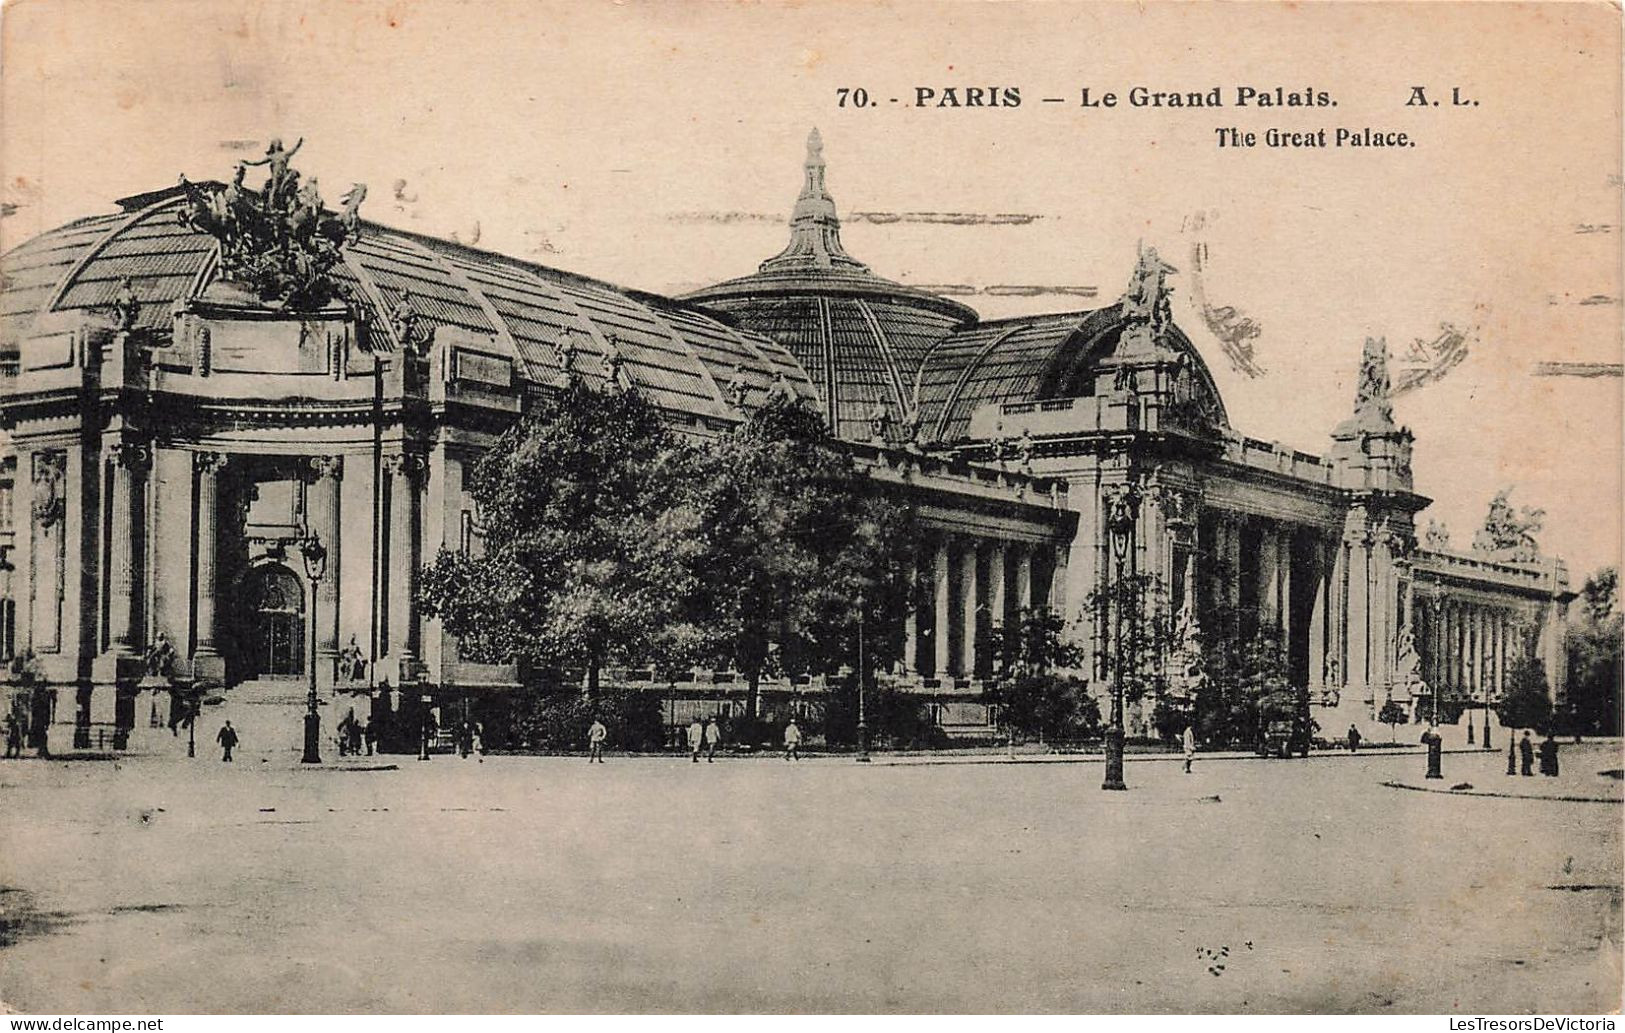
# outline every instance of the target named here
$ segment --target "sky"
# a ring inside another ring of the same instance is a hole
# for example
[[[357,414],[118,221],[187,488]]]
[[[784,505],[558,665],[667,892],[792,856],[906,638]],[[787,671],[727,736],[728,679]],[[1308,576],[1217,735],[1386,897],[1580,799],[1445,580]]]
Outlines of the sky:
[[[1497,489],[1548,513],[1542,543],[1580,579],[1621,555],[1621,378],[1540,373],[1622,362],[1620,12],[1607,4],[1230,5],[1011,3],[749,3],[167,2],[15,0],[0,12],[0,247],[177,179],[227,178],[235,160],[258,157],[271,137],[305,141],[294,163],[334,200],[355,181],[368,184],[365,218],[668,294],[747,273],[782,246],[809,129],[819,127],[848,251],[887,278],[943,286],[987,317],[1097,307],[1122,293],[1142,241],[1176,267],[1174,315],[1210,364],[1238,431],[1315,453],[1350,410],[1363,339],[1383,335],[1395,353],[1425,342],[1418,368],[1446,365],[1431,346],[1460,340],[1466,357],[1397,400],[1396,416],[1416,433],[1416,486],[1463,549]],[[1264,147],[1266,130],[1405,132],[1415,147]],[[1222,108],[1132,107],[1130,88],[1169,92],[1221,90]],[[1235,107],[1240,87],[1326,95],[1336,107]],[[937,106],[950,87],[962,101],[969,87],[1019,89],[1020,107]],[[1223,340],[1250,326],[1251,374],[1232,362]],[[1219,148],[1217,128],[1255,132],[1254,148]],[[1118,107],[1082,107],[1082,89],[1118,94]],[[840,90],[865,90],[870,106],[840,105]],[[1420,84],[1430,103],[1406,106]]]

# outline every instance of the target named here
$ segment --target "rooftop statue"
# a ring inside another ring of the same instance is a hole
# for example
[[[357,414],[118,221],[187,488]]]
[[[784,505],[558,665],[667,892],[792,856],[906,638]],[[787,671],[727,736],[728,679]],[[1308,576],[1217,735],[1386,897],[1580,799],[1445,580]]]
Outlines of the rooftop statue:
[[[576,360],[580,350],[573,332],[566,331],[562,343],[557,346],[557,352],[559,359],[561,371],[572,381],[578,378],[579,374],[575,368]]]
[[[367,192],[364,184],[356,184],[345,194],[342,212],[336,215],[325,209],[315,178],[301,185],[299,174],[289,163],[304,141],[300,140],[290,151],[274,138],[261,160],[238,162],[229,184],[193,184],[182,174],[179,182],[186,199],[178,217],[181,223],[212,236],[219,242],[222,279],[242,285],[269,308],[299,311],[322,308],[345,294],[330,274],[343,248],[355,242],[360,236],[359,207]],[[243,183],[250,166],[268,166],[267,178],[256,194]]]
[[[1390,380],[1387,361],[1386,339],[1368,337],[1363,348],[1353,419],[1357,430],[1385,431],[1394,429]]]
[[[408,289],[403,291],[401,296],[390,313],[389,322],[395,337],[403,349],[410,354],[419,354],[428,344],[432,330],[421,318],[413,301],[413,293]]]
[[[746,406],[750,389],[744,364],[736,363],[732,371],[725,389],[725,394],[729,403],[733,408],[743,411]]]
[[[921,447],[920,439],[923,427],[923,418],[918,405],[913,405],[906,410],[902,423],[904,444],[912,451],[919,451]]]
[[[1167,284],[1167,276],[1179,270],[1161,260],[1155,248],[1142,245],[1131,282],[1122,299],[1124,319],[1148,323],[1158,332],[1172,323],[1169,299],[1173,289]]]
[[[134,327],[140,310],[140,303],[134,291],[131,278],[127,276],[120,280],[111,305],[114,320],[118,329],[127,331]]]
[[[767,391],[766,402],[779,404],[794,405],[799,403],[799,399],[790,383],[781,370],[775,370],[774,378]]]
[[[1123,331],[1118,354],[1152,358],[1157,353],[1168,353],[1161,337],[1173,326],[1169,299],[1173,289],[1166,283],[1168,275],[1178,270],[1161,260],[1155,248],[1142,245],[1131,282],[1121,301],[1122,318],[1129,324]]]
[[[1545,510],[1525,506],[1516,512],[1509,500],[1511,488],[1504,488],[1490,502],[1483,526],[1475,535],[1472,547],[1474,552],[1499,562],[1526,563],[1538,562],[1542,555],[1536,535],[1543,529]]]
[[[886,443],[889,429],[893,421],[893,416],[888,406],[882,401],[877,401],[868,418],[870,437],[872,441],[881,444]]]

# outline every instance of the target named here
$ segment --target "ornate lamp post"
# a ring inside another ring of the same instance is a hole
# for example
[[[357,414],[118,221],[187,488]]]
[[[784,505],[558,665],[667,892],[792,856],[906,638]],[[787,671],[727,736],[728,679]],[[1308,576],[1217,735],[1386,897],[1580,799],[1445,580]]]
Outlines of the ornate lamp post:
[[[868,737],[866,720],[865,693],[866,668],[865,663],[865,628],[864,597],[861,592],[857,598],[857,647],[858,713],[857,727],[858,737],[858,753],[855,760],[862,763],[870,762],[868,751]]]
[[[307,712],[304,718],[304,744],[301,762],[308,764],[320,763],[319,747],[320,725],[317,685],[317,607],[318,585],[325,573],[328,553],[314,531],[297,542],[311,586],[309,634],[309,686],[307,698]]]
[[[1116,558],[1116,578],[1112,583],[1117,589],[1112,595],[1113,647],[1110,726],[1105,737],[1105,775],[1102,790],[1124,790],[1124,688],[1123,679],[1124,595],[1136,569],[1135,533],[1142,495],[1132,470],[1128,482],[1108,499],[1108,527],[1111,538],[1112,553]]]

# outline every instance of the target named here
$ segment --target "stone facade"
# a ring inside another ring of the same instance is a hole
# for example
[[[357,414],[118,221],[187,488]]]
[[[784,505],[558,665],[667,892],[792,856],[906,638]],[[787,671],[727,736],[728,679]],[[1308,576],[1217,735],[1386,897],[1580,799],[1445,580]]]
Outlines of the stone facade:
[[[463,473],[534,396],[577,374],[644,390],[686,434],[719,434],[776,386],[819,404],[869,475],[916,506],[929,533],[916,552],[918,603],[901,628],[903,663],[888,675],[956,734],[991,733],[992,632],[1026,607],[1054,607],[1092,658],[1087,674],[1102,689],[1111,625],[1085,603],[1123,567],[1108,530],[1113,502],[1131,483],[1145,500],[1134,516],[1133,569],[1157,576],[1188,634],[1226,620],[1278,631],[1294,683],[1308,689],[1323,729],[1373,728],[1376,710],[1393,698],[1423,714],[1437,692],[1459,701],[1498,699],[1510,657],[1536,649],[1560,691],[1564,610],[1571,595],[1561,563],[1506,564],[1417,547],[1410,433],[1392,422],[1381,342],[1367,342],[1356,404],[1320,456],[1259,442],[1235,432],[1199,353],[1167,314],[1167,268],[1146,252],[1119,304],[1098,311],[983,324],[965,307],[884,281],[845,254],[815,151],[786,250],[755,274],[675,302],[445,243],[366,226],[337,269],[352,300],[294,314],[252,300],[222,278],[208,237],[174,222],[188,198],[174,190],[124,200],[121,213],[78,222],[8,252],[0,419],[0,651],[17,683],[36,678],[49,688],[54,720],[88,746],[159,721],[171,680],[222,694],[229,709],[259,703],[297,710],[312,657],[323,700],[383,716],[520,684],[516,667],[465,663],[453,639],[415,609],[415,571],[441,549],[478,549],[479,526]],[[610,676],[666,694],[670,723],[733,704],[743,689],[728,672],[699,672],[676,686],[631,669]],[[828,684],[822,677],[765,686],[767,698],[793,710]],[[313,533],[328,549],[325,576],[307,579],[296,543]],[[1146,730],[1149,708],[1129,713],[1130,734]]]

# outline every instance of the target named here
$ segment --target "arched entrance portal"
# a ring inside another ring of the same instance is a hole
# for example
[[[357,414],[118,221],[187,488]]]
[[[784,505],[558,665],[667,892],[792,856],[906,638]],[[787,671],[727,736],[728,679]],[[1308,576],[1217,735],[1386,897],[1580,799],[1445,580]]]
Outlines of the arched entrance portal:
[[[276,677],[299,677],[305,668],[305,602],[302,582],[290,569],[280,564],[268,564],[253,569],[244,580],[244,601],[249,624],[246,637],[245,674],[248,679]]]

